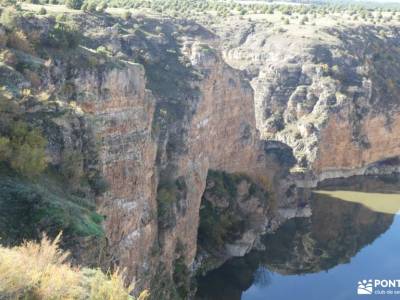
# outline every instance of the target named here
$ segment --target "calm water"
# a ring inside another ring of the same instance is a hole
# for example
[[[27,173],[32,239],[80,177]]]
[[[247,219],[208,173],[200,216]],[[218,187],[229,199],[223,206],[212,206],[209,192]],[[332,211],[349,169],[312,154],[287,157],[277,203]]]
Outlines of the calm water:
[[[326,300],[330,299],[341,300],[366,298],[371,299],[400,299],[400,296],[390,295],[371,295],[361,296],[357,295],[357,281],[365,279],[400,279],[400,219],[397,213],[400,209],[400,195],[396,190],[400,189],[398,182],[387,183],[380,180],[357,178],[352,186],[348,183],[337,186],[328,186],[326,190],[313,193],[311,201],[313,215],[309,218],[299,218],[288,221],[275,234],[264,237],[265,251],[254,251],[242,258],[231,259],[220,268],[209,273],[199,281],[198,299],[221,300],[262,300],[266,299],[281,300],[291,299],[306,300]]]

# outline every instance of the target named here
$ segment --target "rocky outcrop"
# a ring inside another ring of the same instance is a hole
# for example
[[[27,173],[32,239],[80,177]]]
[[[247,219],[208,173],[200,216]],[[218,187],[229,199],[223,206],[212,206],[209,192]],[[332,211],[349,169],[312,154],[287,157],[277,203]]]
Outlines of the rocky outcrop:
[[[261,232],[276,229],[284,220],[302,213],[306,204],[298,202],[293,182],[283,179],[294,161],[291,149],[279,142],[268,143],[260,139],[256,125],[252,89],[239,72],[226,64],[217,50],[210,46],[217,41],[215,36],[195,23],[184,21],[159,20],[138,18],[133,21],[89,16],[84,22],[78,14],[73,21],[81,25],[88,45],[75,48],[69,60],[56,54],[46,62],[46,73],[41,73],[42,83],[41,89],[51,92],[51,97],[63,105],[68,105],[82,118],[95,145],[97,161],[108,184],[108,190],[97,197],[97,209],[104,217],[104,226],[107,242],[107,265],[116,265],[127,269],[128,280],[135,280],[137,289],[151,287],[153,298],[168,298],[168,293],[177,291],[181,297],[187,297],[187,282],[182,283],[182,274],[190,274],[196,256],[200,206],[210,169],[231,174],[246,174],[248,182],[253,182],[262,190],[271,193],[267,198],[261,191],[258,199],[250,197],[244,182],[237,182],[239,194],[244,195],[237,205],[247,217],[254,213],[258,222],[249,223],[240,239],[231,241],[226,247],[225,257],[243,254],[251,250]],[[35,26],[25,26],[37,30],[46,38],[54,20],[33,21]],[[58,149],[49,149],[50,156],[54,157],[53,164],[57,165]],[[57,121],[66,128],[74,128],[64,117]],[[104,47],[96,53],[88,47]],[[119,27],[132,28],[122,34]],[[68,129],[63,135],[68,140]]]
[[[400,155],[399,139],[396,131],[399,115],[398,86],[393,79],[399,71],[396,67],[399,63],[398,57],[393,54],[400,40],[397,28],[385,26],[375,26],[361,25],[356,28],[342,27],[335,29],[313,26],[311,35],[309,26],[300,26],[299,32],[273,27],[260,21],[237,20],[222,25],[217,30],[225,41],[223,47],[225,61],[245,72],[255,92],[255,100],[257,126],[261,133],[262,138],[278,140],[292,147],[297,160],[298,171],[312,171],[313,175],[305,181],[319,181],[326,178],[364,174],[372,168],[376,171],[377,165],[385,165],[378,172],[382,173],[394,170],[381,161]],[[233,34],[234,38],[228,40]]]
[[[182,21],[138,19],[135,25],[143,28],[121,35],[116,26],[110,26],[100,34],[87,27],[88,36],[121,59],[117,65],[111,65],[106,58],[99,69],[79,71],[73,78],[77,104],[94,122],[103,172],[110,185],[108,192],[97,199],[99,210],[106,216],[105,225],[112,262],[128,268],[129,279],[139,280],[138,288],[152,284],[155,290],[166,290],[165,281],[179,286],[175,275],[178,262],[187,269],[199,267],[193,264],[197,251],[197,235],[202,198],[206,198],[208,170],[222,171],[228,174],[246,174],[250,181],[271,192],[265,204],[261,198],[251,200],[235,199],[235,205],[225,207],[236,211],[247,218],[257,216],[258,222],[247,225],[238,237],[225,241],[222,257],[243,255],[255,246],[259,233],[276,230],[283,221],[296,216],[309,214],[306,199],[297,189],[292,179],[283,178],[294,162],[288,144],[293,150],[301,170],[311,170],[312,174],[302,178],[305,185],[327,178],[397,169],[396,159],[387,160],[398,155],[396,84],[385,79],[385,72],[394,70],[379,58],[378,51],[384,44],[387,55],[397,44],[397,31],[385,27],[386,37],[378,37],[378,28],[345,29],[338,31],[321,30],[323,41],[265,30],[265,25],[243,23],[243,32],[238,30],[239,38],[224,46],[224,60],[213,45],[220,43],[217,37],[197,24]],[[214,207],[227,205],[220,199],[212,202]],[[371,41],[370,48],[358,41],[364,39]],[[131,64],[128,60],[135,60],[141,64]],[[161,292],[154,297],[166,297]],[[250,79],[251,87],[246,81],[244,76]],[[243,69],[242,73],[231,67]],[[238,182],[238,190],[244,187]]]
[[[86,115],[87,113],[95,124],[94,129],[98,142],[99,157],[102,167],[103,174],[109,185],[108,191],[98,199],[98,209],[105,217],[104,227],[107,235],[108,247],[112,263],[128,268],[130,276],[148,271],[151,258],[151,249],[157,236],[157,221],[154,216],[157,209],[156,196],[157,179],[155,162],[156,154],[156,143],[152,136],[152,125],[155,106],[155,101],[150,91],[145,88],[146,82],[144,68],[139,64],[125,64],[122,69],[114,68],[100,74],[96,72],[85,72],[75,79],[79,94],[90,95],[76,100]]]
[[[29,49],[14,51],[20,60],[38,73],[37,77],[27,71],[23,75],[16,69],[2,66],[2,72],[13,70],[14,90],[31,89],[32,98],[44,105],[31,121],[41,120],[40,114],[51,105],[68,108],[69,115],[59,115],[54,119],[58,132],[44,131],[50,142],[47,150],[50,164],[58,169],[63,162],[64,149],[70,149],[83,155],[79,159],[79,169],[91,175],[90,180],[102,175],[110,185],[105,193],[88,191],[91,197],[96,197],[98,211],[104,216],[104,227],[107,243],[107,263],[127,268],[128,279],[137,282],[137,289],[152,287],[154,298],[168,298],[165,292],[173,291],[186,298],[188,282],[182,283],[182,273],[186,278],[199,267],[197,237],[201,207],[209,202],[217,213],[216,221],[235,211],[239,217],[233,224],[242,224],[244,219],[252,219],[241,227],[236,237],[228,234],[216,252],[224,260],[231,256],[243,255],[259,244],[258,235],[265,232],[274,232],[285,220],[298,216],[309,216],[307,197],[295,185],[303,180],[304,185],[326,178],[367,172],[374,173],[397,170],[399,153],[397,83],[387,78],[386,73],[397,74],[397,56],[389,66],[387,59],[398,45],[397,29],[385,28],[382,38],[378,27],[321,31],[322,39],[292,37],[289,33],[269,29],[267,25],[244,20],[225,26],[226,34],[217,28],[221,38],[194,22],[163,18],[155,19],[141,17],[125,20],[110,16],[76,14],[70,17],[85,36],[79,39],[61,26],[55,31],[55,19],[29,17],[22,21],[21,29],[41,43],[40,55]],[[227,201],[223,195],[213,195],[213,171],[240,178],[233,183],[235,192]],[[297,166],[313,173],[299,179],[286,175],[296,162]],[[62,39],[68,40],[68,50],[63,49]],[[257,186],[257,194],[252,194],[252,185]],[[224,56],[218,48],[222,44]]]

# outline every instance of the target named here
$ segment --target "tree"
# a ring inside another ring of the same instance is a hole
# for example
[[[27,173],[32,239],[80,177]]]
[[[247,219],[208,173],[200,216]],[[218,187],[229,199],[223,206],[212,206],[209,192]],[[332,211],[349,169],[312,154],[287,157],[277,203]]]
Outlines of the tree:
[[[41,134],[39,130],[35,129],[30,129],[25,122],[20,121],[10,124],[11,130],[8,135],[0,137],[0,161],[6,162],[14,170],[24,176],[31,177],[40,174],[47,166],[45,150],[47,143],[46,139]]]

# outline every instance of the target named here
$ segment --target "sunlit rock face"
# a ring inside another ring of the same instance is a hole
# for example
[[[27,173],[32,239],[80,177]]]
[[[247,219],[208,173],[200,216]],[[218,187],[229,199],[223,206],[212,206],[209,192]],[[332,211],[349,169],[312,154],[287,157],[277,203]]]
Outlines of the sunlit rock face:
[[[291,218],[310,215],[307,192],[297,189],[294,179],[287,176],[289,169],[295,164],[317,174],[315,181],[328,177],[339,177],[346,173],[380,172],[382,166],[391,171],[397,167],[398,141],[397,84],[383,75],[388,73],[396,75],[399,69],[396,56],[390,65],[381,62],[382,55],[388,56],[397,47],[397,31],[389,30],[385,38],[377,38],[376,28],[323,32],[327,38],[324,42],[297,38],[271,32],[262,25],[243,25],[242,29],[226,27],[233,44],[229,45],[224,35],[218,36],[194,22],[174,19],[155,19],[140,17],[128,20],[98,15],[77,15],[71,16],[81,29],[87,43],[70,56],[61,55],[42,62],[41,89],[63,106],[69,106],[79,116],[71,120],[60,117],[57,121],[63,129],[62,137],[66,145],[77,144],[76,150],[84,152],[83,141],[92,137],[94,157],[109,185],[108,191],[97,199],[98,210],[105,218],[104,224],[109,262],[127,269],[128,280],[137,280],[137,290],[153,286],[153,298],[166,299],[165,291],[177,284],[176,270],[192,271],[196,269],[195,261],[197,250],[199,216],[203,199],[218,207],[237,212],[242,218],[251,220],[236,237],[223,241],[222,259],[243,255],[255,247],[259,233],[276,231],[283,222]],[[237,193],[233,205],[226,205],[226,199],[211,194],[210,170],[233,175],[244,174],[246,179],[234,183]],[[43,38],[47,35],[55,20],[44,18],[25,24],[27,32],[34,27]],[[48,149],[49,159],[56,163],[60,158],[61,146],[56,139],[50,141]],[[255,184],[266,194],[258,193],[255,197],[250,191],[251,184]],[[105,48],[107,54],[94,52],[100,46]],[[368,39],[370,46],[360,43],[358,39]],[[21,86],[27,87],[30,83],[22,82]],[[85,155],[85,165],[91,163]],[[348,37],[357,37],[345,43]]]
[[[254,212],[257,220],[240,239],[226,245],[229,255],[243,255],[252,249],[259,233],[265,230],[274,230],[284,221],[302,212],[305,206],[298,204],[293,180],[284,179],[295,160],[289,147],[279,142],[268,143],[260,139],[256,124],[252,89],[240,72],[227,65],[214,45],[218,40],[213,34],[193,22],[147,19],[124,21],[118,25],[133,28],[132,22],[140,23],[144,31],[135,30],[123,35],[113,22],[118,20],[104,20],[93,15],[83,22],[77,15],[75,22],[81,25],[86,38],[94,45],[102,45],[121,59],[101,57],[91,62],[93,53],[85,48],[82,52],[90,67],[62,58],[50,64],[47,82],[49,90],[59,92],[59,86],[67,85],[68,94],[60,100],[67,102],[72,96],[75,107],[91,125],[102,173],[108,183],[108,191],[97,199],[98,210],[105,218],[104,225],[107,241],[108,263],[127,269],[127,279],[136,281],[137,290],[151,287],[153,298],[167,299],[174,285],[181,285],[175,270],[185,270],[189,279],[197,251],[197,238],[201,200],[205,190],[209,170],[223,171],[229,174],[245,174],[250,182],[255,182],[262,190],[270,192],[272,197],[239,201],[240,210],[250,219]],[[243,183],[239,182],[237,188],[244,195],[249,193]]]
[[[311,34],[305,30],[280,32],[268,25],[255,21],[242,20],[231,24],[227,23],[216,27],[224,42],[222,46],[225,60],[231,65],[244,71],[249,79],[254,90],[254,97],[257,126],[261,133],[261,138],[278,140],[291,146],[298,161],[299,170],[312,171],[318,181],[328,178],[348,176],[371,173],[368,169],[371,165],[386,159],[400,156],[400,141],[397,134],[399,123],[399,85],[394,78],[398,77],[399,56],[394,54],[400,41],[398,28],[374,26],[341,27],[337,29],[319,27]],[[394,166],[381,166],[378,171],[375,164],[375,172],[386,173],[398,170],[398,164]]]
[[[103,174],[109,185],[109,190],[98,199],[98,210],[106,216],[104,225],[107,236],[111,263],[116,263],[129,268],[131,276],[149,268],[145,263],[151,259],[149,250],[153,245],[157,235],[157,223],[153,216],[157,208],[157,204],[155,200],[156,186],[155,160],[156,156],[156,143],[151,134],[155,102],[154,98],[145,87],[146,81],[143,67],[137,64],[128,64],[122,69],[114,69],[101,73],[101,81],[98,72],[85,73],[75,80],[79,85],[79,92],[88,96],[82,97],[78,103],[86,114],[90,115],[93,120],[95,133],[98,140],[99,159],[102,165]]]

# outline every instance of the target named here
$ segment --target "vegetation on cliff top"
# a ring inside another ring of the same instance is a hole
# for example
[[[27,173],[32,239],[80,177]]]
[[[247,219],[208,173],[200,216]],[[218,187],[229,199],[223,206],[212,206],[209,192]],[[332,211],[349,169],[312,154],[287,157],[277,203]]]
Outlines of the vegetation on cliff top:
[[[51,94],[50,89],[43,84],[45,74],[49,71],[49,62],[62,56],[72,56],[71,53],[76,52],[81,36],[71,24],[60,19],[51,24],[45,34],[36,27],[32,32],[32,24],[39,19],[25,14],[16,8],[8,7],[1,10],[0,23],[0,206],[0,243],[4,245],[17,245],[25,239],[39,239],[43,231],[53,238],[60,230],[64,231],[63,247],[72,246],[82,237],[91,237],[99,246],[105,238],[101,224],[104,217],[96,213],[94,198],[104,192],[107,186],[98,170],[96,142],[87,125],[72,104],[60,102],[60,98],[71,96],[66,87],[57,93]],[[69,122],[82,125],[76,129],[76,135],[65,137],[63,131]],[[58,84],[63,88],[68,84]],[[54,160],[54,153],[58,159]]]
[[[25,242],[21,246],[10,248],[0,247],[0,299],[26,299],[49,300],[135,300],[130,295],[134,285],[125,286],[123,272],[116,271],[113,273],[105,274],[97,269],[92,269],[73,267],[68,263],[68,258],[69,254],[59,249],[60,234],[56,239],[51,242],[45,235],[39,243],[31,242]],[[149,292],[143,291],[137,300],[144,300],[148,298]]]
[[[11,245],[19,244],[23,239],[38,239],[43,231],[48,233],[50,236],[54,236],[61,230],[65,231],[65,236],[70,243],[74,237],[90,236],[98,238],[102,238],[104,233],[101,224],[103,217],[96,213],[95,209],[95,205],[90,199],[71,193],[64,187],[62,182],[58,179],[56,174],[49,171],[45,174],[39,177],[34,181],[22,177],[11,171],[6,171],[3,169],[0,174],[0,205],[2,208],[0,211],[0,236],[2,244]]]
[[[147,12],[160,14],[182,18],[187,18],[205,21],[207,23],[217,23],[222,20],[234,16],[256,18],[263,16],[269,21],[278,22],[282,24],[287,25],[294,23],[297,25],[315,25],[316,21],[326,17],[330,17],[335,21],[345,20],[355,22],[363,21],[378,24],[393,21],[399,21],[400,6],[395,4],[389,5],[371,5],[371,3],[320,3],[295,5],[289,4],[262,2],[255,3],[250,0],[247,4],[243,1],[203,0],[111,0],[109,1],[97,0],[28,0],[24,2],[46,5],[47,4],[66,4],[66,11],[72,12],[76,12],[80,10],[93,13],[102,13],[106,12],[111,13],[122,14],[126,18],[131,18],[130,12],[132,10],[140,12]],[[49,7],[48,12],[62,10],[62,8]],[[42,7],[37,10],[43,13]]]

